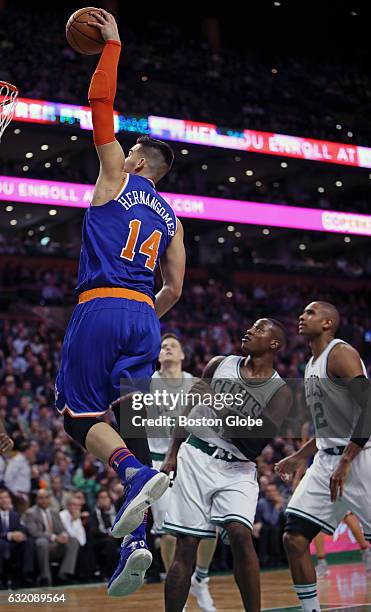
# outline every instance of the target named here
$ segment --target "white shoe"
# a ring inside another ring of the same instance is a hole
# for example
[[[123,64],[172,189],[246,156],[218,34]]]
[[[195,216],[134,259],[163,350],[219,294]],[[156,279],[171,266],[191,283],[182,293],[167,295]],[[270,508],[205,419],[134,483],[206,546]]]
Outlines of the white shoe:
[[[362,560],[366,567],[366,571],[369,572],[371,572],[371,549],[369,548],[361,551]]]
[[[316,572],[317,578],[322,578],[329,574],[329,570],[327,561],[324,559],[320,559],[317,564],[316,568]]]
[[[203,612],[217,612],[213,600],[209,591],[208,584],[209,580],[208,578],[204,579],[200,582],[196,579],[196,575],[192,574],[190,592],[194,597],[196,597],[198,605]]]

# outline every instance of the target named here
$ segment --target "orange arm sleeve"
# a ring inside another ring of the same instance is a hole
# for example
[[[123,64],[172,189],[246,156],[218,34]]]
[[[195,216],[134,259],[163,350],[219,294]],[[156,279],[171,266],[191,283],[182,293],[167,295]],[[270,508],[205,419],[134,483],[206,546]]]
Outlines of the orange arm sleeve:
[[[121,48],[121,42],[114,40],[107,40],[96,69],[92,77],[89,89],[88,96],[89,102],[92,110],[93,136],[95,145],[101,145],[106,144],[115,140],[113,112],[113,107],[117,84],[117,69]]]

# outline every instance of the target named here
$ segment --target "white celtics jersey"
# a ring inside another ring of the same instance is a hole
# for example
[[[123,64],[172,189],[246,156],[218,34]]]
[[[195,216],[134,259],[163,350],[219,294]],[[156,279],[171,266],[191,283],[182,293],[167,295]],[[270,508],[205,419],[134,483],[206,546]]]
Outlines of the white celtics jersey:
[[[158,404],[146,407],[147,416],[151,418],[155,418],[159,416],[165,416],[176,417],[184,411],[184,406],[180,405],[181,401],[181,395],[189,392],[194,383],[194,379],[190,373],[182,371],[182,379],[171,379],[162,377],[157,370],[152,377],[150,388],[151,393],[157,390],[161,392],[165,391],[174,395],[178,394],[180,399],[176,402],[176,406],[166,406],[162,404]],[[148,441],[149,447],[151,452],[163,454],[167,452],[170,442],[173,427],[160,427],[161,437],[151,437],[149,433]]]
[[[329,354],[334,347],[341,343],[346,344],[343,340],[333,339],[317,359],[311,358],[306,367],[305,374],[305,394],[307,404],[311,411],[315,429],[316,445],[319,450],[339,446],[345,446],[349,441],[360,414],[361,410],[357,403],[351,396],[348,390],[344,385],[334,381],[328,377],[327,368]],[[367,374],[366,368],[362,362],[365,375]],[[370,441],[365,445],[370,447]]]
[[[240,369],[246,358],[232,355],[224,359],[215,370],[211,383],[214,393],[229,394],[242,398],[239,402],[235,402],[232,406],[228,405],[228,411],[241,417],[246,417],[250,416],[254,418],[261,416],[272,398],[279,389],[286,384],[275,370],[270,378],[266,380],[257,379],[247,380],[241,376]],[[211,444],[216,445],[228,451],[240,459],[247,459],[236,446],[223,437],[223,429],[214,429],[196,426],[195,428],[187,427],[189,432]],[[189,416],[193,418],[205,417],[213,420],[217,415],[217,410],[201,404],[192,409]]]

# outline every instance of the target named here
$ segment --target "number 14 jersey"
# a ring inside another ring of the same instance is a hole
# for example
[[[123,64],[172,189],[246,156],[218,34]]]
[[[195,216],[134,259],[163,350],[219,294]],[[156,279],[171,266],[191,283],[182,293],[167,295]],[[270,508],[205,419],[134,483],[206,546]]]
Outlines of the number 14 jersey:
[[[85,215],[83,226],[77,289],[77,293],[100,287],[122,287],[144,293],[153,298],[154,279],[158,262],[175,234],[177,221],[175,213],[163,197],[159,194],[151,180],[138,175],[127,174],[123,183],[115,198],[100,206],[90,206]]]
[[[308,407],[310,408],[315,428],[316,444],[319,450],[341,446],[345,446],[349,441],[360,414],[360,408],[357,403],[351,396],[347,388],[342,380],[335,381],[328,376],[328,362],[329,354],[335,346],[341,343],[346,344],[342,339],[333,339],[327,346],[317,359],[311,358],[308,363],[305,370],[305,394]],[[367,375],[366,368],[362,362],[365,375]],[[365,446],[370,447],[370,440]]]

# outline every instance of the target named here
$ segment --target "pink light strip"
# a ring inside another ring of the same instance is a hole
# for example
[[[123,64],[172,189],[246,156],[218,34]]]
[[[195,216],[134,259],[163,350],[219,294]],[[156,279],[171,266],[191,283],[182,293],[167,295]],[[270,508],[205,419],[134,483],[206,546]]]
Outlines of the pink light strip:
[[[362,235],[371,237],[371,215],[366,215],[282,205],[197,196],[184,194],[162,193],[179,217],[266,226]],[[80,208],[87,208],[92,197],[94,186],[91,185],[0,176],[0,201],[51,205],[56,207],[61,206]]]

